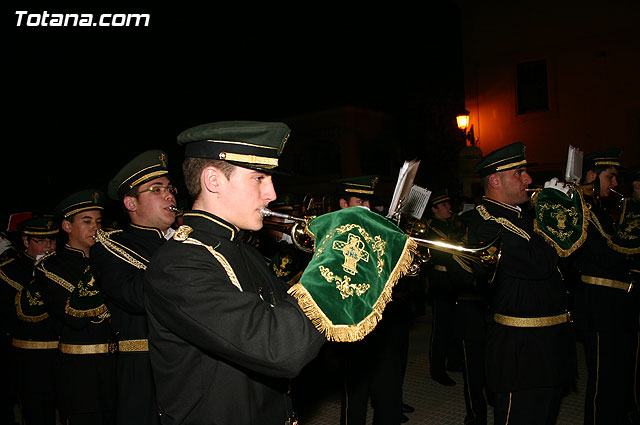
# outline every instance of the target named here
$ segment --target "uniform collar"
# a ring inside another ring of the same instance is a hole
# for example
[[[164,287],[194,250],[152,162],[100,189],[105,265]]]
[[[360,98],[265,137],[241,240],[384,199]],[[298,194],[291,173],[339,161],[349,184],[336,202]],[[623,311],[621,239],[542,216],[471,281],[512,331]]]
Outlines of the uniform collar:
[[[70,246],[67,244],[65,244],[64,247],[65,251],[73,255],[78,255],[83,257],[84,258],[86,257],[84,251],[83,251],[80,249],[74,248]]]
[[[183,218],[183,223],[197,230],[203,230],[215,234],[216,236],[231,240],[238,240],[242,235],[242,231],[238,230],[236,227],[222,219],[212,214],[202,210],[192,210],[184,213]]]
[[[149,234],[153,234],[159,238],[163,238],[165,236],[164,235],[161,230],[157,228],[139,225],[140,224],[129,223],[129,227],[130,231],[137,233],[149,235]]]
[[[487,197],[485,195],[482,199],[482,203],[492,215],[507,216],[511,216],[521,218],[522,214],[522,211],[520,207],[515,207]],[[492,213],[496,211],[496,214]]]

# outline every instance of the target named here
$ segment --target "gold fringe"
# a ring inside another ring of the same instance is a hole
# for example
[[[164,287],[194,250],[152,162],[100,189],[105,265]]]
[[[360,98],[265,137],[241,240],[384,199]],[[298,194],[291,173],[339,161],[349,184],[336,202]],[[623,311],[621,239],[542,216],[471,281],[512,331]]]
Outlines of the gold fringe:
[[[375,328],[381,318],[387,303],[392,300],[392,291],[398,280],[406,274],[412,264],[413,256],[417,251],[417,243],[412,239],[407,237],[402,253],[396,265],[390,275],[380,295],[372,308],[372,312],[359,323],[352,325],[334,325],[316,303],[313,297],[301,283],[297,283],[288,290],[289,294],[295,298],[305,315],[310,319],[317,330],[323,334],[329,341],[346,342],[353,342],[361,340]]]
[[[92,309],[86,310],[78,310],[69,306],[69,299],[67,299],[65,307],[65,313],[73,317],[80,318],[94,317],[99,316],[107,312],[108,312],[108,308],[104,303],[97,307]]]

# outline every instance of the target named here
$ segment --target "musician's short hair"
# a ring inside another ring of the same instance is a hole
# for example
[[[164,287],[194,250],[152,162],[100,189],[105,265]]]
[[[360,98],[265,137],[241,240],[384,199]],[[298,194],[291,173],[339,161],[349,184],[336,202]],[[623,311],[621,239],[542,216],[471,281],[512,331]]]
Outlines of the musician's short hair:
[[[221,171],[228,180],[236,167],[236,166],[226,161],[207,158],[186,157],[182,166],[185,185],[190,196],[193,200],[197,199],[201,191],[200,179],[203,170],[208,167],[214,167]]]

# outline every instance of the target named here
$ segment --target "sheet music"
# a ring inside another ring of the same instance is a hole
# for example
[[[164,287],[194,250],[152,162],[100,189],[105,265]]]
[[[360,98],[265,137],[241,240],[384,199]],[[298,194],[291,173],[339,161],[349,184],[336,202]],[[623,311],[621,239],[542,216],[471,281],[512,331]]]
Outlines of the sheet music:
[[[405,161],[402,167],[400,168],[398,180],[393,194],[391,204],[388,211],[387,218],[391,218],[395,213],[399,212],[398,207],[403,208],[402,204],[404,204],[408,197],[420,163],[420,161],[415,159],[410,161]]]
[[[567,161],[565,173],[565,182],[570,183],[577,183],[581,179],[582,175],[583,153],[581,150],[570,145],[568,151]]]
[[[424,209],[425,210],[432,192],[427,189],[420,187],[414,184],[411,188],[408,198],[402,209],[403,213],[412,217],[416,219],[420,219],[424,213]]]

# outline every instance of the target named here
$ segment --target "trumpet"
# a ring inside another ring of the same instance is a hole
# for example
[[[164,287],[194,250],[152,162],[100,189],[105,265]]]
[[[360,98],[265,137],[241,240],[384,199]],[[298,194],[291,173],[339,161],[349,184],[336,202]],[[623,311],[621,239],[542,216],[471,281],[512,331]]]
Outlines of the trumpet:
[[[310,234],[306,232],[306,228],[312,217],[305,218],[301,218],[263,208],[259,211],[263,218],[270,217],[274,217],[292,221],[288,223],[273,221],[271,220],[263,222],[264,227],[286,234],[290,236],[295,247],[303,252],[312,253],[313,251],[314,240]]]
[[[576,183],[563,183],[569,187],[567,194],[571,199],[576,191],[580,191],[584,195],[593,197],[595,192],[595,182],[588,183],[583,185]],[[544,189],[540,187],[534,188],[528,188],[524,191],[531,193],[532,198],[538,193]],[[612,192],[617,193],[613,189]]]
[[[473,244],[462,244],[458,245],[442,241],[425,239],[413,236],[409,236],[421,247],[449,253],[467,259],[481,266],[487,275],[489,284],[494,280],[501,255],[502,249],[502,235],[498,234],[493,240],[487,243]],[[430,254],[426,258],[421,260],[425,262],[429,260]]]

